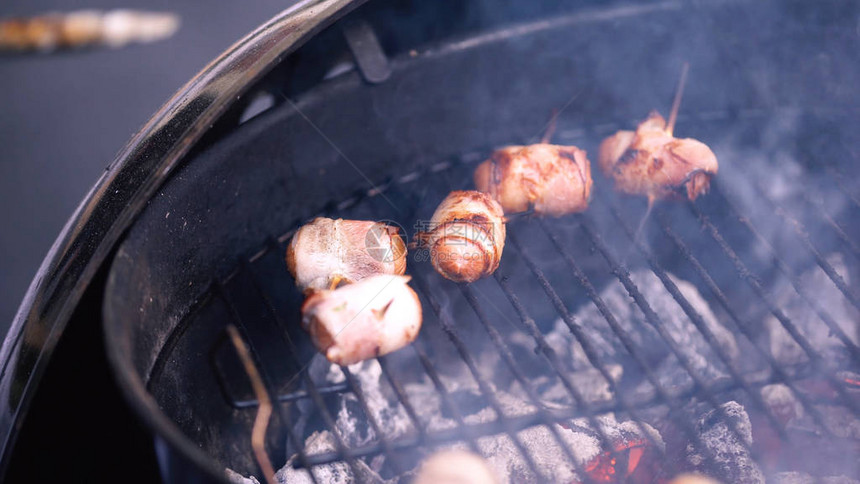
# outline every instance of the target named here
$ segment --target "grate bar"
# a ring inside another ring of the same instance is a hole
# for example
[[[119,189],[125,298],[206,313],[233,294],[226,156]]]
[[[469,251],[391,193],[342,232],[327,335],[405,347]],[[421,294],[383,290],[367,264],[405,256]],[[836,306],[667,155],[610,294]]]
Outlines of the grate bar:
[[[612,451],[612,444],[602,427],[597,423],[596,414],[589,403],[576,388],[570,378],[561,368],[560,362],[555,352],[549,345],[534,321],[529,315],[516,294],[511,290],[506,278],[501,276],[496,272],[494,277],[510,302],[517,312],[523,324],[537,343],[539,348],[559,378],[565,388],[575,401],[588,421],[596,431],[601,441]],[[623,402],[620,407],[633,418],[639,430],[652,445],[660,458],[665,458],[665,451],[654,438],[634,416],[632,409],[625,401],[620,398],[618,392],[613,391],[616,401]],[[608,385],[611,389],[615,384],[609,379]]]
[[[840,172],[832,163],[827,163],[825,170],[834,180],[838,189],[851,201],[856,208],[860,209],[860,199],[857,198],[845,184],[845,175]]]
[[[648,262],[654,274],[658,277],[665,288],[679,305],[702,336],[711,349],[718,357],[725,367],[731,377],[738,381],[739,385],[749,396],[755,405],[763,411],[772,427],[783,438],[787,437],[784,430],[758,393],[753,391],[747,384],[745,380],[736,367],[735,363],[718,342],[716,337],[697,310],[693,308],[691,303],[680,291],[675,283],[670,278],[641,239],[637,239],[636,235],[628,223],[621,215],[616,204],[611,204],[611,212],[631,241]],[[677,346],[676,342],[672,341],[672,346]]]
[[[506,277],[502,277],[496,272],[494,277],[518,314],[522,323],[537,342],[538,346],[568,392],[576,402],[586,418],[596,430],[602,441],[611,448],[612,442],[606,435],[601,426],[596,423],[595,413],[590,404],[577,389],[569,377],[561,368],[561,364],[554,350],[550,346],[534,321],[530,316],[516,294],[511,290]],[[663,449],[653,440],[651,441],[658,453],[663,456]],[[648,437],[651,435],[639,424],[640,431]],[[630,413],[627,405],[621,405],[625,412]],[[609,382],[610,388],[613,383]]]
[[[749,270],[723,238],[713,223],[693,204],[687,204],[697,217],[702,225],[708,232],[734,266],[739,276],[747,282],[759,298],[767,305],[769,310],[807,355],[814,366],[823,370],[827,369],[821,357],[812,347],[808,340],[799,332],[797,328],[785,314],[771,302],[757,277],[753,274]],[[828,382],[834,387],[841,398],[856,414],[860,414],[857,404],[846,394],[842,383],[827,372],[823,372],[827,378]]]
[[[379,356],[377,360],[387,381],[394,391],[400,403],[409,417],[412,424],[415,428],[420,438],[424,437],[427,431],[426,426],[420,420],[403,387],[397,379],[391,374],[388,362],[386,356]]]
[[[860,350],[850,339],[826,311],[808,294],[799,280],[779,257],[772,245],[767,241],[747,218],[740,216],[736,208],[721,187],[718,192],[731,213],[737,216],[739,220],[769,252],[776,265],[777,269],[788,279],[793,289],[824,323],[840,340],[856,358],[860,359]],[[701,213],[698,208],[694,206],[694,213]],[[832,272],[832,267],[824,261],[826,265]],[[778,214],[781,210],[777,207],[774,207]],[[816,257],[821,258],[820,253]],[[836,275],[840,280],[842,278]],[[817,253],[814,248],[812,250]]]
[[[775,213],[788,222],[804,245],[811,253],[819,266],[848,300],[857,308],[860,309],[860,300],[854,292],[850,290],[843,278],[823,256],[812,242],[802,223],[777,206]]]
[[[706,390],[707,386],[702,378],[693,367],[688,356],[681,351],[674,339],[665,328],[665,324],[645,299],[634,282],[630,279],[628,269],[620,264],[603,241],[601,236],[596,232],[590,220],[586,217],[584,222],[580,227],[588,235],[592,242],[607,262],[612,272],[625,288],[645,316],[647,321],[658,333],[670,350],[693,381],[695,387],[701,389],[701,393],[706,401],[724,418],[735,437],[755,456],[754,452],[745,444],[745,440],[735,421],[730,417],[712,394]]]
[[[690,209],[718,245],[734,266],[738,275],[750,285],[756,293],[768,306],[770,310],[796,342],[813,362],[819,362],[822,358],[788,318],[785,314],[770,301],[758,277],[752,273],[720,234],[717,228],[706,215],[701,212],[694,204],[689,204]]]
[[[275,401],[282,403],[287,403],[299,400],[310,398],[309,393],[305,390],[297,390],[292,392],[277,395]],[[321,395],[343,393],[349,391],[349,387],[345,382],[337,384],[322,386],[317,389]],[[238,409],[252,408],[258,406],[259,402],[254,398],[250,399],[240,400],[229,399],[230,405]]]
[[[658,210],[657,216],[663,231],[673,242],[685,258],[693,267],[695,272],[701,277],[727,313],[738,331],[745,337],[765,360],[776,376],[777,380],[786,385],[817,424],[826,434],[830,432],[824,421],[823,416],[813,405],[806,395],[797,389],[792,380],[770,353],[764,348],[750,329],[754,324],[748,321],[742,321],[733,308],[724,293],[690,250],[670,227],[662,210]],[[782,426],[776,427],[782,430]]]
[[[460,418],[461,423],[454,428],[427,431],[425,438],[416,435],[399,437],[391,442],[391,447],[396,450],[403,450],[423,444],[434,445],[445,444],[455,440],[465,440],[473,444],[476,437],[497,435],[504,432],[499,430],[497,420],[466,425]],[[519,416],[507,417],[511,428],[518,431],[541,424],[544,416],[537,412],[533,412]],[[367,457],[385,452],[377,441],[347,449],[347,455],[354,458]],[[335,451],[309,455],[310,465],[318,465],[341,461],[343,457]],[[738,383],[727,377],[719,380],[708,386],[711,392],[731,392],[739,389]],[[581,417],[576,409],[554,409],[549,412],[556,423]],[[625,411],[616,400],[594,404],[595,414],[605,414]],[[760,373],[753,378],[751,384],[760,388],[778,381],[772,374]],[[646,409],[665,404],[655,395],[636,402],[637,408]],[[799,365],[793,377],[799,379],[810,376],[812,372],[807,366]],[[694,397],[698,390],[692,385],[677,394],[679,399]],[[413,344],[413,348],[429,363],[424,353]],[[473,451],[480,453],[476,446]]]
[[[812,199],[808,194],[802,192],[801,196],[804,202],[808,205],[814,207],[822,219],[826,221],[828,226],[836,233],[841,242],[853,252],[856,256],[860,257],[860,247],[845,231],[841,224],[833,218],[823,205],[821,201]]]
[[[471,436],[475,435],[490,436],[507,433],[513,437],[519,431],[542,424],[542,415],[537,412],[520,416],[506,418],[506,430],[499,431],[497,420],[461,426],[429,432],[423,442],[434,446],[443,445],[460,439],[465,435]],[[372,443],[357,447],[348,451],[348,455],[352,458],[357,458],[382,453],[383,449],[379,443]],[[311,465],[319,465],[333,462],[343,459],[338,453],[327,452],[311,455],[309,459]],[[393,442],[392,446],[397,450],[408,450],[423,443],[415,436],[401,438]],[[479,453],[477,449],[472,450]]]
[[[546,426],[571,462],[574,467],[583,480],[592,481],[582,467],[573,452],[564,441],[559,432],[556,425],[545,411],[543,403],[517,365],[513,356],[501,336],[489,321],[475,296],[474,291],[469,285],[459,284],[460,288],[467,301],[473,309],[482,325],[489,335],[491,340],[517,381],[541,414],[545,416]],[[611,451],[611,444],[599,425],[594,420],[593,427],[603,441],[607,444],[607,448]]]
[[[856,308],[860,309],[860,300],[854,292],[850,290],[842,277],[835,270],[832,266],[821,254],[814,245],[811,240],[808,233],[802,223],[794,217],[789,214],[784,208],[776,205],[764,192],[760,184],[755,181],[750,181],[754,188],[776,214],[786,221],[795,233],[798,238],[806,248],[813,256],[817,263],[825,273],[843,294]],[[727,191],[721,187],[720,193],[724,199],[728,199]],[[732,209],[737,212],[736,208],[732,204]]]
[[[618,323],[591,283],[564,247],[555,240],[554,244],[590,298],[629,354],[643,371],[659,397],[666,406],[676,415],[681,415],[681,410],[665,390],[637,350],[630,338]],[[512,237],[511,241],[523,257],[530,269],[537,275],[544,290],[550,298],[567,326],[579,342],[589,362],[603,374],[618,399],[621,395],[605,367],[571,314],[542,272],[524,252],[522,247],[516,239]],[[681,429],[690,440],[702,453],[712,466],[716,462],[713,453],[702,441],[698,433],[689,424],[685,419],[675,419],[680,423]],[[639,418],[633,412],[631,415],[646,435],[649,434],[641,426]]]
[[[589,341],[552,286],[516,238],[509,234],[508,238],[532,271],[537,276],[542,287],[547,294],[566,325],[581,345],[588,360],[602,375],[606,379],[611,391],[615,394],[617,399],[621,400],[622,393],[618,391],[617,387]],[[585,275],[563,247],[559,245],[557,247],[592,300],[627,350],[644,372],[662,401],[671,410],[679,414],[680,409],[670,401],[667,393],[637,351],[626,333],[620,327]],[[713,454],[702,442],[697,432],[687,424],[685,420],[681,419],[682,429],[690,440],[703,453],[711,465],[715,462]],[[632,409],[627,410],[645,436],[650,435]]]
[[[494,393],[488,384],[480,374],[475,363],[465,345],[459,337],[450,321],[427,286],[423,276],[415,275],[414,279],[421,293],[425,295],[433,310],[441,327],[457,350],[478,385],[481,392],[486,397],[497,416],[497,421],[504,425],[517,449],[523,456],[532,473],[540,480],[547,480],[539,471],[537,465],[517,434],[507,423],[508,419]]]
[[[248,342],[248,347],[255,362],[260,372],[261,377],[269,394],[273,394],[271,384],[265,368],[260,362],[259,355],[253,342],[247,336],[247,331],[243,321],[239,316],[238,311],[222,283],[218,282],[214,284],[214,289],[217,294],[227,306],[229,312],[238,329],[242,333],[242,337]],[[278,405],[278,412],[280,417],[286,428],[289,438],[298,443],[298,437],[290,425],[288,425],[289,420],[284,414],[283,406]],[[299,459],[304,463],[309,463],[309,456],[304,452],[303,445],[299,445]],[[310,467],[307,467],[309,475],[313,483],[318,484],[316,477],[310,470]]]
[[[442,403],[452,416],[457,424],[457,428],[464,430],[464,434],[468,439],[468,444],[471,450],[478,454],[482,454],[473,435],[465,431],[468,428],[462,415],[453,402],[439,375],[430,361],[426,353],[416,341],[409,345],[413,348],[427,374],[433,383],[441,399]],[[427,442],[432,442],[433,440],[429,431],[427,437]]]
[[[393,457],[392,448],[387,437],[383,433],[378,421],[371,411],[364,394],[359,384],[354,376],[347,366],[340,366],[343,373],[358,402],[383,450],[388,456]],[[396,459],[392,458],[391,463],[393,469],[398,476],[406,470]]]

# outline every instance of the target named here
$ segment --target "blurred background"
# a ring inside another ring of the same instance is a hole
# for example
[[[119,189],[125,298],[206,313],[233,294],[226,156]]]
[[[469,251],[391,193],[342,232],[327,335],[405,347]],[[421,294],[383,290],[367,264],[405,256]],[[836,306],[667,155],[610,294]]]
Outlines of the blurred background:
[[[5,336],[21,301],[40,264],[65,223],[115,155],[138,128],[177,90],[207,63],[237,40],[267,19],[295,2],[291,0],[200,1],[196,0],[6,0],[0,3],[0,18],[32,16],[54,11],[129,9],[172,12],[181,16],[181,27],[171,38],[151,44],[134,44],[118,49],[96,48],[41,54],[37,53],[21,54],[0,53],[0,208],[0,335]]]

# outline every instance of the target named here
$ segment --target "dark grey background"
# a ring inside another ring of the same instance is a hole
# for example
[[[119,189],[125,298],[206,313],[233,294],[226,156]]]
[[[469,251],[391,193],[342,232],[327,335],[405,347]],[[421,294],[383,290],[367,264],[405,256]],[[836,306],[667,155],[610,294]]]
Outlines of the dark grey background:
[[[137,45],[115,50],[93,50],[43,55],[0,55],[0,208],[0,335],[5,335],[19,304],[44,257],[66,221],[120,148],[160,105],[208,62],[259,24],[295,1],[291,0],[152,0],[93,0],[87,1],[35,0],[6,0],[0,4],[0,17],[32,15],[49,11],[126,8],[177,12],[182,18],[182,26],[173,38],[153,44]]]

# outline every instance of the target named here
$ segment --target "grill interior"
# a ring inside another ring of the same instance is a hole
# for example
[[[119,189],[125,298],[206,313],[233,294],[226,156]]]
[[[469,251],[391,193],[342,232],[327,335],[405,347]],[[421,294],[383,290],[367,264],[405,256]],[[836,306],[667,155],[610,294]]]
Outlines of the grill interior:
[[[723,24],[737,6],[676,11],[658,3],[653,10],[554,17],[554,24],[502,30],[497,39],[431,47],[414,62],[395,58],[392,80],[366,88],[353,72],[241,126],[234,135],[207,148],[155,200],[116,255],[104,312],[128,339],[129,355],[159,407],[189,438],[220,463],[244,475],[260,475],[249,441],[258,401],[224,328],[237,326],[276,405],[266,437],[267,450],[282,479],[303,477],[316,482],[405,478],[435,448],[457,445],[505,462],[512,481],[664,482],[682,471],[699,470],[729,482],[800,482],[801,475],[860,477],[860,376],[858,346],[860,201],[851,180],[857,175],[856,100],[845,102],[839,90],[792,92],[782,84],[763,102],[754,57],[734,58],[732,34],[759,36],[763,52],[790,41],[827,51],[845,40],[826,23],[819,32],[804,15],[771,27],[767,8],[746,12],[759,30]],[[410,252],[407,271],[424,307],[425,324],[417,341],[405,350],[348,368],[331,367],[314,350],[298,323],[301,299],[282,261],[290,237],[298,226],[316,216],[393,221],[409,236],[450,190],[471,188],[471,172],[496,146],[536,141],[549,110],[580,91],[561,115],[554,143],[579,145],[595,156],[598,141],[617,130],[631,128],[652,108],[664,108],[674,84],[654,82],[632,92],[626,65],[609,86],[594,83],[607,72],[598,53],[574,55],[597,36],[606,39],[621,32],[631,37],[615,47],[632,59],[670,45],[692,45],[653,69],[664,80],[709,40],[724,59],[693,78],[678,120],[677,134],[706,140],[720,158],[720,172],[709,194],[693,203],[660,203],[635,237],[646,201],[620,196],[595,172],[595,196],[587,213],[555,219],[519,217],[510,222],[504,256],[496,275],[467,286],[438,277],[419,252]],[[800,89],[819,77],[835,83],[856,73],[793,66],[789,58],[770,54],[769,79],[792,72]],[[726,74],[716,95],[706,74],[732,64],[750,76]],[[501,107],[476,94],[473,84],[506,100]],[[559,78],[561,73],[603,72],[594,79]],[[510,91],[533,93],[528,101],[505,96]],[[568,48],[571,60],[545,67]],[[369,109],[375,121],[358,129]],[[535,57],[536,46],[555,46]],[[820,39],[825,30],[834,45]],[[282,132],[288,141],[271,141]]]

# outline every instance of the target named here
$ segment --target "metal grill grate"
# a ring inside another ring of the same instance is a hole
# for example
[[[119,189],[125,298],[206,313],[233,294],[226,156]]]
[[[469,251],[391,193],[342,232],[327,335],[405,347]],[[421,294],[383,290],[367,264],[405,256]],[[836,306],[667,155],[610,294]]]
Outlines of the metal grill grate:
[[[635,202],[610,195],[606,186],[596,186],[597,195],[587,213],[557,220],[525,219],[510,222],[502,269],[482,284],[458,286],[440,280],[427,266],[410,260],[409,272],[424,304],[425,328],[417,341],[398,356],[398,366],[409,352],[414,373],[430,379],[445,412],[457,423],[455,427],[430,430],[428,420],[411,401],[402,376],[392,367],[391,356],[377,358],[382,375],[413,429],[391,439],[374,416],[358,378],[347,368],[341,368],[343,383],[314,382],[300,359],[310,342],[297,326],[297,308],[286,306],[271,292],[277,288],[260,269],[279,262],[292,232],[268,243],[265,249],[239,264],[236,272],[213,286],[213,297],[222,301],[247,342],[278,410],[268,431],[276,439],[288,439],[305,469],[344,460],[358,476],[357,459],[383,454],[397,475],[415,467],[405,456],[409,450],[461,441],[478,453],[480,437],[507,433],[534,477],[547,479],[518,434],[522,429],[545,425],[582,480],[591,480],[575,450],[566,445],[557,424],[583,417],[606,451],[614,452],[613,442],[596,418],[612,412],[634,421],[661,462],[672,462],[663,445],[646,429],[651,409],[667,408],[671,423],[712,466],[717,458],[703,442],[687,404],[695,398],[722,416],[739,442],[745,442],[742,431],[720,405],[740,394],[765,419],[760,422],[786,442],[791,438],[777,416],[761,397],[761,388],[772,383],[784,383],[814,422],[818,433],[838,442],[816,404],[816,398],[799,386],[807,379],[823,378],[835,393],[837,401],[860,419],[860,406],[855,391],[839,371],[856,370],[860,357],[857,346],[819,303],[797,274],[798,265],[786,262],[752,217],[742,214],[732,190],[718,178],[707,202],[657,208],[648,226],[670,250],[672,264],[682,264],[708,290],[708,300],[727,316],[720,321],[754,353],[755,361],[732,359],[700,313],[669,275],[664,254],[635,236]],[[809,195],[796,200],[802,212],[795,214],[773,202],[757,181],[749,182],[767,212],[782,218],[804,250],[852,305],[860,310],[860,298],[815,245],[818,234],[838,241],[840,251],[857,257],[860,253],[848,229]],[[524,278],[535,282],[612,394],[609,401],[590,400],[576,387],[532,314],[536,302],[520,293]],[[410,213],[397,213],[401,220],[413,220],[440,200],[432,197],[464,187],[479,155],[471,154],[429,167],[425,173],[404,175],[381,186],[387,196]],[[629,271],[638,264],[649,268],[706,342],[727,376],[715,379],[701,375]],[[653,363],[615,316],[597,288],[608,281],[622,286],[691,383],[667,389]],[[584,327],[592,322],[578,320],[570,309],[573,300],[583,294],[596,308],[652,392],[634,392],[618,383]],[[535,410],[516,416],[506,416],[494,383],[487,377],[474,349],[476,333],[461,334],[462,313],[453,314],[449,298],[455,289],[472,311],[484,345],[497,353],[512,383],[518,384]],[[773,284],[759,275],[764,269],[787,281],[798,297],[843,344],[851,360],[835,361],[812,344],[771,294]],[[497,418],[479,423],[468,423],[446,386],[438,355],[447,351],[457,356]],[[535,351],[572,400],[573,406],[550,409],[511,349],[509,340],[514,332],[533,338]],[[808,357],[809,363],[789,365],[778,362],[760,336],[762,323],[753,319],[744,308],[755,302],[768,310]],[[329,408],[343,394],[353,395],[375,438],[361,445],[349,445]],[[305,435],[296,435],[297,403],[310,400],[313,411],[334,438],[334,452],[310,453],[305,449]],[[383,218],[373,215],[391,212],[374,190],[333,205],[321,215],[357,218]],[[860,207],[838,167],[828,167],[828,177],[855,209]],[[745,236],[763,251],[765,260],[745,261],[733,242]],[[234,385],[224,383],[224,396],[234,408],[253,413],[257,400],[235,397]],[[288,379],[270,366],[275,346],[290,360]],[[561,285],[545,272],[562,264],[571,283]],[[716,256],[728,262],[734,277],[712,273]],[[737,291],[725,289],[741,281],[754,295],[748,300],[738,300]],[[512,259],[520,260],[529,273],[509,273],[504,267]],[[212,364],[220,382],[230,381],[216,355]],[[514,312],[499,307],[485,291],[500,294]],[[607,278],[595,282],[592,267],[601,262]],[[671,477],[675,470],[669,465],[657,470],[656,479]],[[760,448],[746,447],[755,461],[764,459]],[[544,239],[540,254],[525,240]],[[602,216],[619,229],[608,235]],[[700,229],[696,240],[689,237],[691,224]],[[430,326],[445,339],[427,336]],[[618,254],[618,247],[629,247],[629,253]],[[498,330],[504,322],[516,329]],[[443,339],[451,348],[439,350]],[[280,334],[278,344],[269,337]]]

